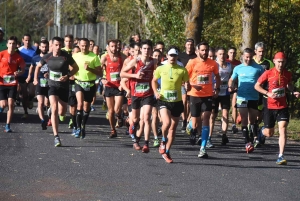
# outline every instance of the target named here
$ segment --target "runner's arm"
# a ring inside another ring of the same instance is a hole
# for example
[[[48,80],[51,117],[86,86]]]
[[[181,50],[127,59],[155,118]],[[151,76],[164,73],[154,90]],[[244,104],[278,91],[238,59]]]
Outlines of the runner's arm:
[[[126,66],[121,69],[120,77],[121,76],[123,78],[137,78],[137,75],[141,73],[135,74],[127,73],[127,72],[135,67],[137,63],[136,59],[134,59],[130,61]]]
[[[31,64],[29,68],[28,76],[26,80],[26,82],[29,82],[31,78],[31,76],[34,72],[34,66]]]
[[[152,88],[157,99],[160,99],[160,93],[158,91],[158,77],[157,79],[154,75],[151,83]]]
[[[94,69],[90,68],[87,66],[86,70],[91,72],[92,73],[97,75],[101,77],[102,77],[103,73],[101,66],[99,66]]]
[[[43,65],[39,62],[35,68],[34,75],[34,84],[36,85],[38,82],[38,75],[42,66]]]
[[[130,89],[127,87],[126,82],[128,82],[128,79],[126,78],[121,78],[120,85],[122,88],[123,89],[126,91],[126,97],[129,98],[130,98],[131,94],[130,93]]]

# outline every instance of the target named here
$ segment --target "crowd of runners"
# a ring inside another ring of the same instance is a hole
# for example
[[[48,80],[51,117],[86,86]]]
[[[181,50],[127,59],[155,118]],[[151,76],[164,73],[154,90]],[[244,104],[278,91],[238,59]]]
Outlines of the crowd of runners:
[[[36,96],[38,103],[37,112],[40,119],[42,131],[52,125],[55,147],[61,146],[58,128],[59,121],[65,121],[68,111],[70,115],[69,125],[75,138],[86,138],[85,128],[91,111],[95,110],[94,106],[97,92],[103,96],[102,110],[107,110],[106,116],[112,129],[108,138],[115,138],[118,134],[118,128],[126,126],[126,133],[131,137],[134,149],[148,154],[150,136],[152,131],[154,138],[152,146],[158,147],[158,151],[167,163],[173,163],[170,153],[180,119],[182,119],[181,131],[189,135],[190,145],[200,145],[198,158],[208,158],[207,149],[214,147],[213,143],[225,145],[229,143],[228,132],[237,133],[238,129],[236,122],[241,122],[241,132],[244,138],[245,150],[248,154],[265,143],[265,137],[273,137],[276,120],[278,122],[279,138],[279,153],[276,164],[288,164],[283,155],[287,138],[287,128],[289,120],[288,101],[289,95],[294,95],[298,98],[300,93],[295,91],[292,80],[292,73],[285,69],[286,57],[283,52],[277,52],[274,56],[272,61],[265,58],[266,45],[261,42],[256,43],[254,50],[248,48],[244,49],[239,60],[236,59],[237,50],[233,47],[226,49],[222,47],[212,48],[205,42],[195,44],[193,39],[186,39],[182,53],[177,46],[171,46],[166,49],[163,41],[153,44],[151,40],[141,40],[138,34],[132,36],[128,46],[116,39],[107,41],[106,50],[102,52],[93,40],[85,38],[75,38],[71,35],[67,35],[63,38],[55,37],[48,42],[44,36],[35,46],[31,46],[31,37],[28,33],[22,36],[22,47],[16,36],[11,36],[4,40],[4,31],[0,27],[0,113],[7,107],[7,118],[4,132],[12,132],[10,125],[14,111],[14,107],[21,104],[24,109],[23,119],[28,118],[28,109],[33,109],[33,100]],[[222,141],[212,140],[215,122],[220,110]],[[230,110],[232,119],[231,129],[229,129]],[[43,114],[47,109],[47,117]],[[143,136],[145,142],[140,142]]]

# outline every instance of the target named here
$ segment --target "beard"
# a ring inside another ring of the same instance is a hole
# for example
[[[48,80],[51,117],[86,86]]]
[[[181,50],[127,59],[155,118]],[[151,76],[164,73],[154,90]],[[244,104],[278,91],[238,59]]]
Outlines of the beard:
[[[42,54],[46,54],[50,51],[46,50],[45,51],[41,51]]]
[[[208,54],[203,54],[199,53],[200,58],[204,60],[206,60],[208,58]]]

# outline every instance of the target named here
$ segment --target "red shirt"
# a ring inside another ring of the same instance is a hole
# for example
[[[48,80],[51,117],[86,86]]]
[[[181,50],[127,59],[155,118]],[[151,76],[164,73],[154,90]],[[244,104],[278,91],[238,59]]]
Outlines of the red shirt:
[[[292,74],[288,71],[284,69],[281,73],[276,70],[276,68],[272,68],[272,69],[265,71],[260,77],[257,82],[261,84],[268,82],[268,92],[272,92],[278,95],[277,96],[277,97],[273,99],[268,97],[267,104],[268,102],[268,109],[280,109],[287,108],[286,88],[288,83],[289,83],[292,78]]]
[[[18,83],[14,75],[14,72],[18,71],[18,67],[23,68],[25,68],[26,64],[22,57],[18,53],[10,54],[9,54],[7,50],[3,50],[5,51],[0,52],[0,85],[9,86],[14,86],[18,84]]]
[[[141,79],[130,78],[130,84],[131,94],[132,96],[141,97],[147,97],[153,95],[154,95],[153,88],[152,90],[151,82],[153,78],[153,73],[155,69],[155,66],[152,58],[150,58],[150,63],[146,66],[138,57],[137,66],[135,73],[136,73],[140,71],[144,73],[143,78]]]
[[[231,63],[233,69],[235,66],[242,64],[241,63],[241,62],[235,59],[231,61],[232,60],[227,59],[226,61],[230,63]]]
[[[113,62],[108,54],[106,57],[107,61],[106,62],[106,78],[108,82],[105,86],[117,88],[120,86],[120,72],[123,65],[122,57],[120,56],[119,56],[117,61]]]

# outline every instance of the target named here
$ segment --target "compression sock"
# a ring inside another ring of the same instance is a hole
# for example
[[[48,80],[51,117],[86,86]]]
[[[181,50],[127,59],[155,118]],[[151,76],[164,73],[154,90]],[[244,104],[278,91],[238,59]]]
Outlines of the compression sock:
[[[76,115],[71,115],[71,118],[73,123],[73,127],[77,129]]]
[[[249,142],[249,134],[248,127],[246,126],[242,126],[242,132],[245,142],[245,144]]]
[[[82,128],[84,128],[85,130],[85,126],[89,116],[90,112],[87,112],[83,111],[83,117],[82,124]]]
[[[202,126],[202,134],[201,141],[202,139],[201,146],[202,147],[206,147],[207,142],[209,135],[209,126]]]
[[[77,110],[76,118],[77,126],[80,130],[81,128],[82,123],[82,119],[83,111],[82,110]]]

